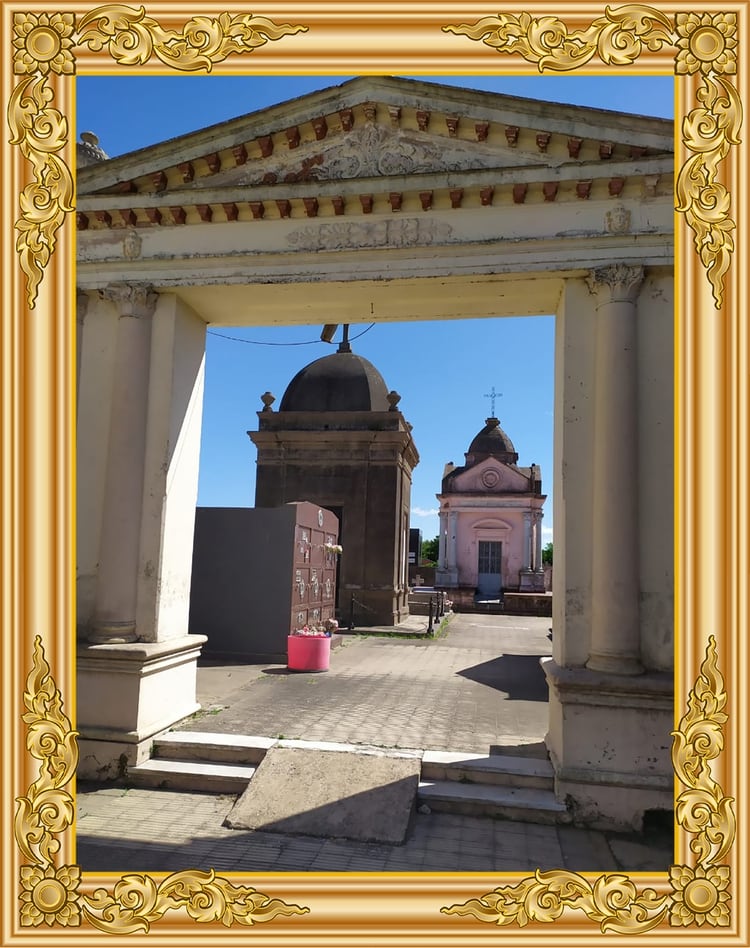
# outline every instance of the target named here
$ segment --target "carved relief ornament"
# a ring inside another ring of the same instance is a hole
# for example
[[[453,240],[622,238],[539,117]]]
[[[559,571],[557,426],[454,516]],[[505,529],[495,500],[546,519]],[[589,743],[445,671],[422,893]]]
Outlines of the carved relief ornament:
[[[432,220],[402,219],[363,223],[359,222],[348,222],[326,223],[316,226],[305,227],[290,233],[287,237],[288,244],[300,250],[330,250],[381,247],[401,248],[422,244],[443,243],[450,239],[453,229],[450,225]]]
[[[624,264],[616,264],[600,268],[590,271],[586,278],[587,285],[591,293],[601,302],[627,301],[634,302],[644,278],[644,268],[640,265],[631,266]]]
[[[126,283],[110,283],[100,292],[102,297],[108,301],[114,303],[118,308],[120,315],[127,316],[145,317],[153,314],[158,298],[158,294],[150,283]]]

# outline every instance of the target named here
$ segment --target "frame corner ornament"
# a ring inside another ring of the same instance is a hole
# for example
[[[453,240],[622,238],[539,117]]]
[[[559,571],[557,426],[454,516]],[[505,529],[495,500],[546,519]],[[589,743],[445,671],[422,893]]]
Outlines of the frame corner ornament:
[[[311,909],[268,896],[251,887],[236,885],[212,871],[192,869],[176,872],[159,881],[141,873],[125,874],[110,891],[98,887],[91,895],[81,891],[81,868],[76,865],[55,865],[60,843],[57,837],[71,828],[74,820],[74,798],[65,787],[73,779],[78,761],[77,733],[62,710],[62,697],[51,675],[40,636],[35,637],[33,663],[23,698],[26,710],[22,718],[28,729],[26,745],[31,756],[41,761],[39,775],[23,797],[18,797],[14,829],[15,840],[26,862],[20,866],[20,923],[21,927],[54,926],[77,927],[86,922],[98,930],[122,935],[149,931],[152,924],[170,911],[184,910],[194,922],[220,922],[227,927],[236,924],[250,926],[284,916],[308,914]]]
[[[271,41],[309,30],[304,24],[278,24],[264,15],[221,13],[215,16],[197,15],[188,20],[181,31],[165,29],[141,7],[136,8],[121,4],[106,4],[77,17],[72,13],[13,13],[13,72],[21,77],[8,99],[7,117],[11,133],[10,144],[19,146],[23,157],[33,165],[33,179],[20,194],[20,215],[15,222],[20,267],[27,279],[27,303],[30,310],[35,308],[39,287],[56,245],[56,236],[67,215],[74,210],[74,186],[72,172],[61,155],[69,143],[68,119],[51,105],[55,95],[48,81],[51,73],[62,77],[76,74],[75,48],[85,46],[94,52],[105,49],[120,66],[142,65],[154,57],[170,68],[184,72],[209,71],[232,54],[247,54]]]
[[[473,917],[500,926],[555,922],[566,908],[581,911],[605,933],[637,934],[652,930],[667,920],[670,926],[708,925],[726,928],[730,923],[730,866],[722,864],[735,841],[736,827],[732,797],[726,796],[711,775],[710,761],[718,757],[724,746],[722,727],[726,722],[724,680],[718,669],[715,639],[711,635],[698,678],[688,697],[688,709],[673,734],[672,759],[677,779],[686,787],[677,797],[676,814],[677,823],[694,835],[689,848],[697,859],[695,866],[674,865],[668,870],[672,893],[660,896],[652,887],[640,890],[625,873],[606,873],[591,881],[580,874],[565,870],[538,871],[515,885],[499,887],[479,897],[441,908],[443,914]]]
[[[534,17],[528,13],[488,15],[472,23],[443,25],[442,30],[480,41],[500,53],[518,55],[543,71],[569,72],[589,64],[596,56],[606,65],[631,66],[645,51],[655,53],[669,46],[675,47],[675,75],[700,74],[702,83],[696,94],[699,104],[682,122],[682,143],[691,154],[679,170],[676,185],[676,210],[684,215],[693,232],[696,251],[711,285],[716,310],[721,309],[724,299],[723,279],[730,267],[735,247],[733,235],[737,224],[730,214],[731,196],[727,187],[718,180],[720,164],[728,158],[731,147],[741,143],[742,105],[736,86],[729,80],[737,71],[737,13],[678,13],[673,17],[644,4],[627,4],[616,8],[610,6],[585,29],[571,29],[555,15]]]

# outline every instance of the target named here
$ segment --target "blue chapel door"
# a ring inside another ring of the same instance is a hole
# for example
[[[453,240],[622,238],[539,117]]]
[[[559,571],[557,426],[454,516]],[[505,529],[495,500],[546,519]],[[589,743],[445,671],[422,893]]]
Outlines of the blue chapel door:
[[[478,543],[478,595],[483,598],[499,598],[501,589],[501,561],[502,543],[498,541],[480,541]]]

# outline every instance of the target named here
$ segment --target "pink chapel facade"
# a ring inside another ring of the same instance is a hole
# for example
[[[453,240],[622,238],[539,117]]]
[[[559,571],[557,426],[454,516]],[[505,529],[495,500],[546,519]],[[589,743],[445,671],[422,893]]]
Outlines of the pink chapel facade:
[[[484,427],[470,443],[464,466],[446,465],[439,500],[439,547],[435,586],[448,589],[456,606],[468,605],[478,599],[500,599],[505,592],[544,592],[544,571],[542,561],[542,531],[543,505],[547,495],[542,494],[541,470],[535,463],[526,468],[518,466],[518,455],[510,439],[494,416],[487,419]]]

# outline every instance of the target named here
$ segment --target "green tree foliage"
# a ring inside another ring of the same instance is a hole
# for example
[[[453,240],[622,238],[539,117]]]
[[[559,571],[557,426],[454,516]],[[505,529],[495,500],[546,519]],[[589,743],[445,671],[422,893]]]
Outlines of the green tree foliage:
[[[426,540],[422,541],[421,554],[423,561],[426,560],[431,564],[436,564],[438,560],[439,537],[436,537],[430,540]]]
[[[549,542],[542,550],[542,560],[543,564],[553,564],[553,543]]]

